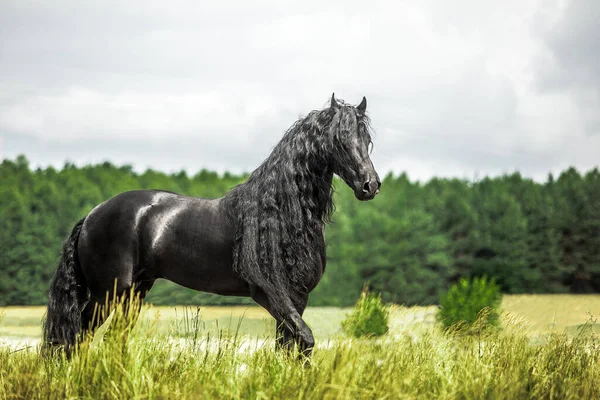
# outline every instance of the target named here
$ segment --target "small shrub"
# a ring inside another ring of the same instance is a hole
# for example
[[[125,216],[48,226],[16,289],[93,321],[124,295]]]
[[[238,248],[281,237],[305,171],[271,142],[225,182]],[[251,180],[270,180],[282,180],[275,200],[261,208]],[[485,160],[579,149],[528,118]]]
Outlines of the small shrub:
[[[471,280],[464,278],[457,283],[450,287],[449,291],[441,296],[440,301],[440,309],[437,314],[438,320],[446,327],[458,327],[463,326],[467,328],[471,328],[476,324],[481,327],[499,327],[500,304],[502,299],[502,294],[499,287],[493,278],[489,279],[484,276],[480,278],[476,277]]]
[[[387,308],[383,303],[380,295],[370,294],[365,287],[362,292],[360,297],[352,311],[342,323],[342,327],[345,332],[350,335],[356,337],[382,336],[388,332],[389,313]]]

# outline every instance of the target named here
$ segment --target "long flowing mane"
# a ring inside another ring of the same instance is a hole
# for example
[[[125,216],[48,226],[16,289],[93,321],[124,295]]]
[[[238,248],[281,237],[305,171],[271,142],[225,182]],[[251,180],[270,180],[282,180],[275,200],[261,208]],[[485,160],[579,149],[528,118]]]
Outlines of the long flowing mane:
[[[293,301],[297,301],[309,292],[323,273],[314,269],[320,265],[318,258],[325,254],[323,235],[324,224],[329,222],[334,208],[332,183],[333,171],[330,155],[339,145],[335,139],[339,132],[348,131],[352,126],[356,129],[356,111],[352,107],[342,105],[336,109],[332,107],[310,113],[304,118],[298,120],[291,126],[266,160],[252,173],[247,181],[235,187],[223,200],[228,208],[236,230],[233,258],[234,270],[250,283],[288,288]],[[360,131],[368,135],[368,118],[361,115]]]

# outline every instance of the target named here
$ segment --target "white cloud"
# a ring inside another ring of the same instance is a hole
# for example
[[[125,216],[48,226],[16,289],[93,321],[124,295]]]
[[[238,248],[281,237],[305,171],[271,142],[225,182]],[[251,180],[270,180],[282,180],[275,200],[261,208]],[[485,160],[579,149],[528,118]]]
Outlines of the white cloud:
[[[270,97],[260,94],[248,94],[242,98],[238,98],[231,88],[201,93],[170,94],[125,92],[117,94],[108,94],[80,87],[73,87],[60,94],[32,96],[17,103],[0,110],[0,129],[11,132],[21,133],[47,140],[68,141],[79,138],[94,138],[101,137],[111,140],[143,140],[152,139],[156,140],[178,138],[183,139],[213,132],[218,132],[236,135],[236,139],[244,140],[244,132],[251,130],[278,111]]]
[[[355,104],[366,95],[376,133],[375,164],[383,174],[389,169],[422,179],[435,175],[472,177],[478,172],[493,174],[519,169],[526,175],[541,177],[572,164],[585,169],[598,163],[591,149],[599,140],[584,133],[597,124],[597,113],[585,102],[598,102],[596,87],[567,87],[557,83],[579,70],[588,74],[595,59],[578,57],[574,68],[560,43],[586,43],[586,38],[594,33],[593,27],[578,36],[559,32],[557,37],[549,37],[550,27],[572,26],[573,13],[568,4],[540,0],[496,2],[488,1],[428,2],[379,0],[369,3],[354,1],[318,3],[314,0],[301,2],[172,2],[167,8],[158,3],[121,3],[117,8],[105,3],[63,3],[59,6],[5,2],[0,5],[0,20],[5,32],[0,38],[0,135],[22,136],[54,146],[52,163],[60,165],[74,149],[65,144],[98,140],[110,143],[104,156],[119,162],[134,162],[144,167],[167,168],[175,151],[181,152],[176,164],[191,170],[201,167],[250,171],[260,162],[297,116],[325,105],[331,92]],[[192,153],[177,147],[165,158],[161,143],[183,143],[192,141],[198,150]],[[0,157],[28,151],[19,140],[6,140]],[[149,141],[147,150],[134,155],[122,150],[133,141]],[[97,156],[82,146],[79,156],[93,160]],[[48,154],[30,154],[30,158],[50,160]],[[231,149],[217,156],[207,149]],[[554,83],[555,91],[539,90]]]

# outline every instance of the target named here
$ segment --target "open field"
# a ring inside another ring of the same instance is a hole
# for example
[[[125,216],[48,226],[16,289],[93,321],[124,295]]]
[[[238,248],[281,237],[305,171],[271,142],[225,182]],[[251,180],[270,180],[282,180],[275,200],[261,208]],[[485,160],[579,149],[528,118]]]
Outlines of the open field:
[[[570,332],[591,319],[600,317],[600,295],[506,295],[503,299],[502,306],[504,320],[523,323],[527,333],[533,336],[542,334]],[[239,328],[239,333],[257,336],[272,334],[275,328],[275,323],[268,313],[260,307],[236,306],[238,307],[200,307],[199,314],[203,330],[211,331],[224,330],[232,331]],[[41,322],[45,311],[45,307],[10,307],[0,308],[0,341],[9,339],[14,340],[23,339],[29,341],[37,339],[41,336]],[[436,307],[406,307],[392,306],[391,311],[391,333],[400,333],[408,329],[419,331],[430,329],[433,324]],[[145,307],[140,320],[157,320],[157,332],[162,333],[177,333],[186,318],[194,316],[199,308],[193,306],[176,306],[172,307]],[[316,338],[321,339],[334,336],[341,332],[341,322],[350,309],[327,307],[313,307],[307,309],[305,316],[308,323],[312,328]]]
[[[35,345],[41,332],[40,323],[44,311],[42,307],[13,307],[1,309],[0,332],[6,345],[0,345],[0,398],[111,398],[217,398],[221,399],[324,398],[330,399],[381,398],[426,398],[587,399],[600,398],[600,345],[595,327],[590,321],[600,313],[600,296],[505,296],[503,304],[505,330],[498,334],[461,335],[441,332],[434,322],[435,307],[391,307],[390,335],[379,339],[352,339],[342,336],[340,324],[349,309],[329,308],[309,308],[305,315],[318,341],[310,366],[273,350],[274,321],[259,307],[146,307],[136,328],[126,341],[97,340],[85,344],[69,363],[60,359],[43,361],[33,347],[20,351],[28,343]],[[577,329],[585,324],[593,329]]]
[[[502,304],[503,311],[513,317],[525,323],[527,331],[532,334],[560,333],[564,332],[571,333],[581,325],[593,319],[600,319],[600,295],[558,295],[516,295],[504,296]],[[599,327],[596,322],[595,328]]]

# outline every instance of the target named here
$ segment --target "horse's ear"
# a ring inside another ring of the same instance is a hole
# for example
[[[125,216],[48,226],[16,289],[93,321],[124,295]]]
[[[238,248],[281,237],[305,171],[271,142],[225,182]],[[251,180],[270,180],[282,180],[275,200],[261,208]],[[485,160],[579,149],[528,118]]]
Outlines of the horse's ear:
[[[363,98],[361,102],[357,107],[357,110],[362,113],[363,113],[367,110],[366,109],[367,104],[366,97],[363,97]]]
[[[333,92],[331,99],[331,108],[335,109],[339,109],[339,105],[335,98],[335,94]]]

